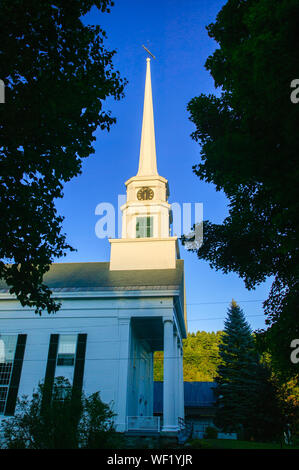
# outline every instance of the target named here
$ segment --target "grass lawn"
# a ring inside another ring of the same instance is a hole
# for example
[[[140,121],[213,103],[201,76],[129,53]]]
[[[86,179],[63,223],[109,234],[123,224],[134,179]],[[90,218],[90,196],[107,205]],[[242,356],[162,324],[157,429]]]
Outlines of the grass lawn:
[[[299,449],[299,446],[288,446],[285,444],[282,445],[277,443],[264,443],[258,442],[246,441],[227,439],[197,439],[190,442],[191,448],[206,449],[282,449],[280,448],[287,449]]]

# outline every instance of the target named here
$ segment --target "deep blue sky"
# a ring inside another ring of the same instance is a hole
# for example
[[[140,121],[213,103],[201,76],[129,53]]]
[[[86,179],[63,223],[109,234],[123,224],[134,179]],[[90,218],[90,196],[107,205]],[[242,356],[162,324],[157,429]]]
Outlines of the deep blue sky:
[[[189,137],[195,126],[188,120],[187,105],[190,100],[201,93],[220,93],[214,87],[213,79],[203,66],[207,58],[218,46],[208,35],[205,27],[215,20],[217,13],[226,2],[214,0],[116,0],[110,14],[101,14],[94,8],[84,20],[90,24],[100,24],[107,34],[106,48],[118,50],[114,60],[115,66],[128,81],[125,98],[118,102],[108,101],[106,106],[118,120],[110,132],[96,131],[95,154],[84,160],[82,174],[65,185],[64,199],[57,202],[58,212],[65,216],[64,227],[69,243],[79,250],[58,261],[66,262],[109,261],[110,246],[107,239],[101,240],[95,236],[95,225],[99,217],[95,215],[95,207],[102,202],[109,202],[117,206],[117,196],[125,193],[125,181],[137,173],[141,131],[146,63],[146,54],[141,45],[146,45],[157,58],[151,61],[152,83],[158,170],[160,175],[168,179],[170,187],[170,202],[203,202],[204,218],[219,223],[228,214],[227,201],[224,195],[216,191],[213,185],[202,182],[192,173],[192,165],[200,161],[200,147]],[[242,280],[235,274],[224,275],[211,269],[207,263],[197,259],[196,255],[181,248],[181,256],[185,261],[186,290],[189,331],[215,331],[223,329],[223,323],[229,303],[233,297],[243,309],[248,321],[253,329],[265,327],[261,302],[267,298],[270,282],[265,283],[254,291],[247,291]]]

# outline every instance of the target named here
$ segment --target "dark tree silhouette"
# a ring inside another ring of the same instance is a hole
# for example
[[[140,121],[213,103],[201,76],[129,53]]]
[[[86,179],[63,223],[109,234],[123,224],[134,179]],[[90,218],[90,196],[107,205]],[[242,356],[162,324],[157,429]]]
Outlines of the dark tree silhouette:
[[[112,60],[115,52],[106,49],[104,43],[106,34],[99,26],[83,25],[82,18],[92,7],[96,7],[102,12],[110,12],[109,7],[114,3],[110,0],[42,0],[1,0],[0,57],[0,77],[5,85],[5,103],[0,105],[0,210],[1,216],[0,239],[0,276],[23,305],[35,306],[38,313],[46,308],[50,314],[60,307],[50,296],[50,291],[43,282],[43,277],[54,258],[63,256],[71,247],[67,244],[66,237],[62,232],[62,218],[56,211],[54,200],[63,196],[63,184],[81,172],[82,159],[92,154],[95,129],[109,130],[116,120],[104,106],[106,98],[111,97],[117,100],[121,98],[126,81],[120,78],[119,72],[115,71]]]
[[[298,368],[290,361],[290,342],[299,336],[298,308],[299,300],[299,220],[298,216],[299,204],[298,184],[299,170],[298,159],[299,137],[298,129],[299,107],[291,98],[291,94],[298,93],[291,85],[298,74],[299,50],[295,47],[299,14],[298,0],[229,0],[219,12],[215,22],[207,27],[209,36],[217,41],[219,48],[206,60],[206,67],[222,92],[217,96],[200,94],[187,104],[191,120],[196,126],[191,138],[201,144],[201,162],[193,167],[195,174],[205,181],[216,185],[216,189],[224,191],[229,201],[229,214],[220,225],[205,220],[203,246],[193,248],[199,258],[207,260],[213,268],[227,272],[236,272],[244,281],[247,288],[251,289],[269,277],[274,279],[269,297],[264,305],[268,330],[262,332],[263,347],[271,352],[273,364],[286,377],[296,376]]]

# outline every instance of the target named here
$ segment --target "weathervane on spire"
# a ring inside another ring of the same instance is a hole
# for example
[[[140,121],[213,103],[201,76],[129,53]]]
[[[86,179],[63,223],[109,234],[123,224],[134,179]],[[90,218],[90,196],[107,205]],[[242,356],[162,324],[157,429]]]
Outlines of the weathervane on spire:
[[[155,60],[156,58],[143,44],[142,46],[150,56],[152,56]]]

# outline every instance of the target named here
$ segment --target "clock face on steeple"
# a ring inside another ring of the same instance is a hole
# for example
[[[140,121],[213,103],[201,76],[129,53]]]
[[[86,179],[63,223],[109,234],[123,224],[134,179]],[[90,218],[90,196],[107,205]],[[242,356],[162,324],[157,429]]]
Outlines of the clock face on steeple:
[[[137,199],[140,200],[152,200],[154,196],[154,192],[151,188],[147,187],[142,187],[142,188],[138,190],[137,195]]]

